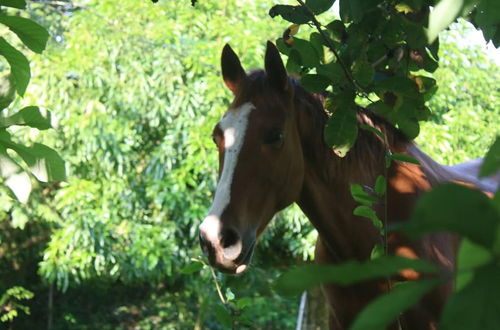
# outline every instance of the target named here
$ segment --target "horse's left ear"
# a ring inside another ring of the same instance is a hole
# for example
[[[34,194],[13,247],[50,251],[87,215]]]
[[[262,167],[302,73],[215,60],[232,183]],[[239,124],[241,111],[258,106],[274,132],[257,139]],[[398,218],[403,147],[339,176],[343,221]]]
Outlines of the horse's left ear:
[[[282,61],[278,50],[272,42],[268,41],[267,44],[265,58],[265,70],[272,86],[279,91],[286,91],[288,87],[288,76],[286,70]]]
[[[233,93],[233,94],[237,94],[240,89],[242,84],[245,80],[246,74],[237,55],[227,43],[223,49],[221,57],[221,67],[222,71],[223,79],[226,85]]]

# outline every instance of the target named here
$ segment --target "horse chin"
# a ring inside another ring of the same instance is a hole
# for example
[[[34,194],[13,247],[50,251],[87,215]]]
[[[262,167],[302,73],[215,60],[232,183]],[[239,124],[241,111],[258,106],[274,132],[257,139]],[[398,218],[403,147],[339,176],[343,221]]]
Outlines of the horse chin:
[[[220,264],[215,266],[219,271],[227,274],[238,275],[244,273],[248,268],[253,255],[255,244],[254,240],[249,247],[245,252],[241,254],[239,258],[238,258],[230,265],[224,265]]]

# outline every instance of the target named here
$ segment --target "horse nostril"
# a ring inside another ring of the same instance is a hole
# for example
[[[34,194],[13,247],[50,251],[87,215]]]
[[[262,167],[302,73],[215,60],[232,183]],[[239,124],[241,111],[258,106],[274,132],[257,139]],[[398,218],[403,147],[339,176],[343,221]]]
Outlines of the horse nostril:
[[[240,254],[242,249],[242,243],[239,234],[233,229],[229,228],[224,230],[222,234],[221,240],[221,244],[223,248],[224,257],[228,259],[233,260],[237,258]]]

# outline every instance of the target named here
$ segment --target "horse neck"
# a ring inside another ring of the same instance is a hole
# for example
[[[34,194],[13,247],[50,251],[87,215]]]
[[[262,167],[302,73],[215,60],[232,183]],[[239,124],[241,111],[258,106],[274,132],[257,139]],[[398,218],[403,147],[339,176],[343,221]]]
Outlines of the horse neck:
[[[371,132],[361,132],[357,142],[345,158],[340,158],[328,147],[322,141],[323,123],[313,122],[317,120],[310,111],[301,111],[298,119],[299,131],[301,131],[302,145],[304,151],[305,173],[303,187],[297,203],[317,230],[319,234],[321,242],[325,244],[333,259],[340,261],[352,258],[362,260],[368,257],[374,244],[380,241],[380,237],[375,227],[371,224],[370,220],[353,216],[353,210],[358,204],[353,199],[350,193],[350,184],[356,183],[363,185],[373,186],[377,176],[384,173],[384,150],[366,147],[367,140],[376,137],[365,135]]]

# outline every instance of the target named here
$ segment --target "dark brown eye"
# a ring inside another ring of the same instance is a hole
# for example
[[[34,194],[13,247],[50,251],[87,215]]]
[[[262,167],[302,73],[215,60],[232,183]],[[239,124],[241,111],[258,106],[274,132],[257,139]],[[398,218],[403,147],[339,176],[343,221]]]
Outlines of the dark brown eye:
[[[272,129],[266,133],[263,140],[264,144],[272,146],[274,148],[279,148],[283,145],[284,139],[284,135],[282,130],[280,129]]]

